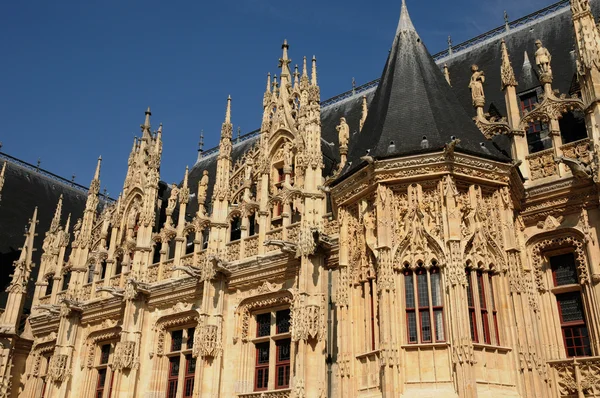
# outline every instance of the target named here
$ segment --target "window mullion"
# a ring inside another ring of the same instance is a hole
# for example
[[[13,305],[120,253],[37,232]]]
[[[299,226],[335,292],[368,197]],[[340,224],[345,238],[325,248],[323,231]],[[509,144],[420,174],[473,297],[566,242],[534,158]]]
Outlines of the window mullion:
[[[479,343],[485,343],[485,336],[483,328],[483,323],[481,311],[480,298],[480,294],[479,294],[477,269],[473,269],[469,274],[472,290],[473,299],[473,303],[475,308],[475,313],[477,334]]]
[[[411,276],[413,279],[414,301],[415,300],[414,306],[415,320],[417,335],[417,343],[422,343],[422,339],[421,326],[419,310],[418,292],[417,272],[411,272]]]
[[[488,273],[484,275],[483,281],[487,304],[487,314],[490,331],[490,336],[491,344],[499,345],[500,338],[498,337],[499,331],[496,327],[496,323],[494,317],[494,313],[497,311],[495,297],[494,299],[493,294],[494,290],[492,285],[493,281],[491,270]]]

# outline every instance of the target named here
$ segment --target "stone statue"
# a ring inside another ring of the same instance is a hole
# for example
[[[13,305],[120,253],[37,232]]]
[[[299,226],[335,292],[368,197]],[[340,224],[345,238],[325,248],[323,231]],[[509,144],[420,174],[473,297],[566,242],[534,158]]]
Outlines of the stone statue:
[[[207,170],[203,170],[203,175],[199,183],[198,190],[198,200],[202,200],[203,201],[207,194],[208,185],[209,181],[208,172]]]
[[[340,147],[347,147],[349,142],[349,127],[346,121],[345,117],[341,117],[340,122],[340,123],[336,128],[338,132],[339,142]]]
[[[172,211],[176,207],[177,201],[179,194],[179,189],[176,184],[172,184],[171,188],[171,192],[170,196],[168,200],[168,204],[167,209]]]
[[[293,161],[293,157],[292,146],[290,143],[286,143],[283,147],[284,167],[284,168],[291,169],[292,167]]]
[[[535,53],[535,62],[539,69],[540,73],[545,74],[551,74],[551,68],[550,64],[551,60],[551,55],[547,49],[543,46],[541,40],[536,40],[535,43],[537,49]]]
[[[485,96],[483,88],[483,84],[485,80],[484,72],[479,70],[479,66],[473,64],[471,68],[472,74],[469,86],[472,96],[473,106],[478,107],[483,107],[485,103]]]
[[[82,220],[80,217],[73,228],[74,240],[76,242],[78,242],[79,238],[81,232]]]

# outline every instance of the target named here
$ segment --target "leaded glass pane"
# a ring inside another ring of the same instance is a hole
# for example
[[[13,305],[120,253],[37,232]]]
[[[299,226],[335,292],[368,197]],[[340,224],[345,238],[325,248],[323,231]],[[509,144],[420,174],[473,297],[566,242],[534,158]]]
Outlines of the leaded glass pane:
[[[410,343],[416,343],[417,341],[417,327],[416,316],[415,312],[408,312],[407,315],[408,337],[409,344]]]
[[[442,306],[441,287],[440,280],[440,276],[439,272],[432,272],[430,275],[431,283],[432,301],[432,305],[435,306]]]
[[[413,275],[411,272],[407,272],[404,277],[405,283],[406,308],[414,308],[415,306],[414,287]]]
[[[260,314],[256,316],[257,328],[257,337],[269,336],[270,334],[270,327],[271,315],[270,313],[266,313],[264,314]]]
[[[575,292],[571,293],[560,294],[556,296],[561,311],[562,323],[567,323],[571,322],[584,321],[583,309],[580,294],[581,293]]]
[[[286,310],[277,311],[276,316],[276,320],[277,332],[278,334],[283,333],[287,333],[289,332],[290,320],[290,310],[288,309]]]
[[[423,271],[417,274],[417,291],[418,297],[419,307],[429,307],[429,298],[427,284],[427,273],[424,269]]]
[[[434,310],[434,317],[435,327],[436,337],[436,341],[444,341],[445,339],[443,320],[443,310],[439,309],[440,310]]]
[[[262,343],[256,345],[257,353],[257,364],[268,364],[269,362],[269,343]]]
[[[171,351],[180,351],[182,347],[183,335],[183,330],[172,331],[171,336],[172,338]]]
[[[578,283],[575,261],[573,253],[567,253],[567,254],[556,256],[550,257],[550,262],[556,286],[560,286],[574,284]]]
[[[429,311],[421,311],[420,314],[422,341],[425,342],[430,342],[431,340],[431,328],[430,315]]]

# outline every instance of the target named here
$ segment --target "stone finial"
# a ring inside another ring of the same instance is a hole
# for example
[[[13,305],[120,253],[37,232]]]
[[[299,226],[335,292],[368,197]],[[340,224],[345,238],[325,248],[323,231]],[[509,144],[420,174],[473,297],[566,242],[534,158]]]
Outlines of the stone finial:
[[[360,124],[359,126],[361,132],[366,120],[368,113],[368,109],[367,98],[364,94],[363,96],[362,101],[362,112],[361,117]]]
[[[311,84],[314,86],[318,85],[317,84],[317,61],[316,56],[313,55],[312,60],[312,65]]]
[[[102,160],[102,156],[99,156],[97,161],[97,165],[94,176],[93,180],[99,180],[100,176],[101,164]]]
[[[451,55],[452,55],[453,51],[452,46],[452,39],[450,35],[449,35],[447,40],[448,46],[448,54]]]
[[[60,225],[60,220],[62,212],[63,196],[62,194],[61,194],[58,201],[54,216],[53,217],[50,228],[50,232],[53,233],[57,231]]]
[[[504,10],[504,14],[505,30],[508,32],[510,29],[509,21],[509,17],[507,12],[508,11]]]
[[[518,84],[515,77],[514,71],[511,64],[506,44],[503,38],[501,44],[501,56],[502,58],[501,71],[502,91],[508,86],[517,86]]]
[[[141,131],[145,134],[150,134],[150,130],[151,126],[150,124],[151,110],[149,106],[145,112],[145,119],[144,124],[140,125]]]
[[[536,40],[535,43],[537,49],[535,53],[535,62],[538,68],[540,76],[540,82],[543,84],[548,84],[552,82],[551,57],[552,59],[550,52],[545,48],[540,40]]]
[[[412,31],[416,31],[409,15],[405,0],[402,0],[401,12],[397,29],[396,35],[402,32],[407,32]]]
[[[591,8],[589,2],[589,0],[570,0],[571,10],[574,17],[578,17],[580,13],[581,14],[584,13],[591,12]]]
[[[472,103],[475,108],[483,108],[485,104],[485,96],[483,86],[484,81],[485,83],[485,76],[483,71],[480,71],[478,65],[472,65],[471,69],[472,73],[471,79],[468,87],[470,88],[472,96]]]
[[[446,63],[445,62],[443,69],[444,76],[447,82],[450,86],[452,86],[450,76],[449,69]]]
[[[5,175],[7,166],[7,162],[5,161],[0,172],[0,202],[1,200],[1,194],[5,179]]]

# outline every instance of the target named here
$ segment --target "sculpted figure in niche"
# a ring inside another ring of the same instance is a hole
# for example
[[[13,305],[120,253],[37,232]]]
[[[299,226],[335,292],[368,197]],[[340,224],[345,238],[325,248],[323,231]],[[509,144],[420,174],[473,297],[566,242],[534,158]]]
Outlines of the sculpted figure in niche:
[[[341,117],[340,122],[340,123],[336,128],[338,132],[339,139],[339,143],[340,147],[347,147],[349,142],[349,127],[346,121],[345,117]]]
[[[283,147],[284,167],[285,168],[287,168],[291,169],[293,162],[293,157],[292,146],[290,143],[286,143]]]
[[[206,198],[208,186],[209,181],[208,172],[207,170],[203,170],[203,175],[199,183],[198,190],[198,200]]]
[[[179,194],[179,189],[176,184],[172,184],[171,188],[171,192],[170,196],[168,200],[168,204],[167,208],[171,210],[173,210],[176,206],[177,201]]]
[[[473,106],[483,106],[485,103],[485,96],[483,88],[483,84],[485,81],[485,76],[483,71],[480,71],[478,65],[472,65],[471,70],[472,74],[469,86],[472,96]]]
[[[547,49],[543,46],[541,40],[536,40],[535,43],[537,49],[535,53],[535,57],[536,65],[538,66],[540,73],[545,74],[550,74],[551,72],[550,61],[551,63],[551,55]]]

